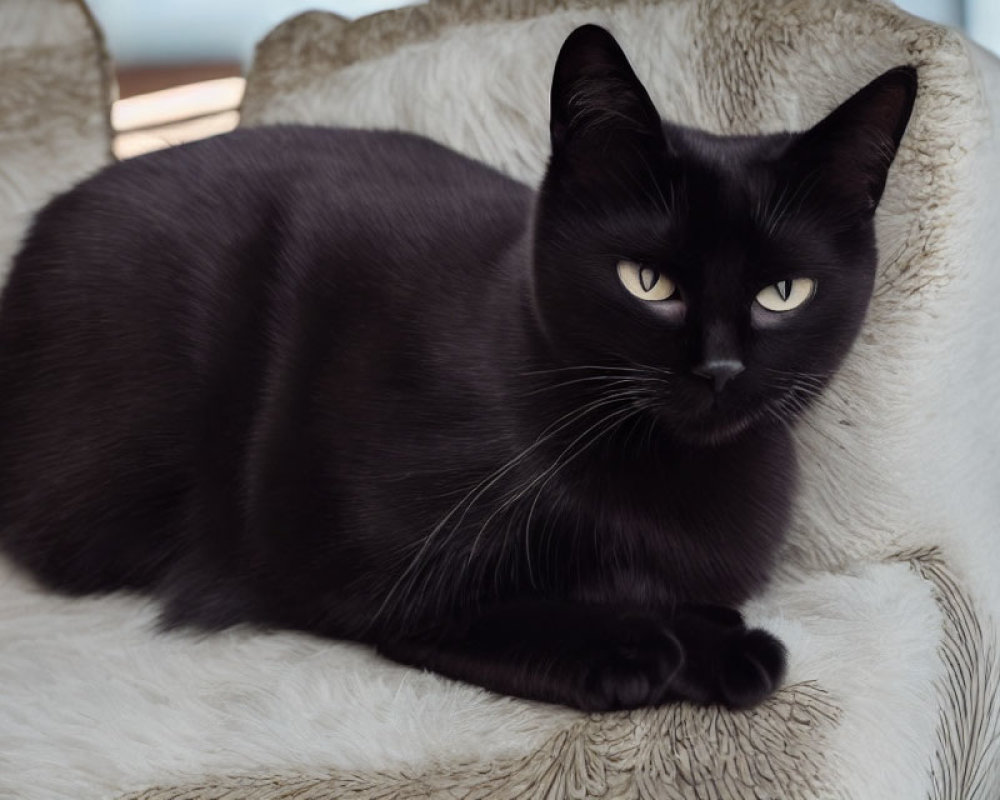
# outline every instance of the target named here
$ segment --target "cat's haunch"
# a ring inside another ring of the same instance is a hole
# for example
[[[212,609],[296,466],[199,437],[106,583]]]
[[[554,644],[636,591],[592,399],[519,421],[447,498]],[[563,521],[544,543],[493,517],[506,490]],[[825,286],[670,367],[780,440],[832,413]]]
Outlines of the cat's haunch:
[[[551,158],[538,192],[418,135],[287,126],[245,130],[114,164],[53,201],[38,214],[17,257],[0,308],[0,546],[51,588],[77,593],[139,588],[160,598],[166,623],[216,628],[246,621],[370,643],[391,658],[510,694],[594,711],[680,701],[752,707],[777,688],[785,671],[785,649],[772,635],[748,627],[736,608],[764,587],[780,553],[795,491],[795,461],[788,428],[832,376],[860,330],[877,266],[873,214],[914,103],[917,73],[905,66],[879,76],[806,132],[728,138],[662,121],[615,39],[602,28],[587,25],[571,33],[557,59],[551,93]]]

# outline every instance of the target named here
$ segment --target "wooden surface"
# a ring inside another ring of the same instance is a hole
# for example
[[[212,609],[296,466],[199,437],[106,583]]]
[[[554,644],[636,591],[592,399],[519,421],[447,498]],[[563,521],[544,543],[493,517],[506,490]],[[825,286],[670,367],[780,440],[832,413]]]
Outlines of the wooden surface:
[[[214,79],[239,76],[243,73],[239,62],[205,62],[162,65],[150,65],[139,67],[121,67],[116,70],[120,99],[185,84]]]

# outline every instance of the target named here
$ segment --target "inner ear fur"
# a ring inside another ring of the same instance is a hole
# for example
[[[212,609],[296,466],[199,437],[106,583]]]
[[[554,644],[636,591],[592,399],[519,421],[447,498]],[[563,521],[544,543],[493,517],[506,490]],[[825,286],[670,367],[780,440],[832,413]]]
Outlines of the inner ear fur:
[[[800,136],[792,149],[791,159],[801,163],[811,172],[820,176],[826,187],[849,204],[855,212],[872,215],[883,194],[889,169],[894,160],[911,115],[917,92],[917,70],[911,66],[900,66],[885,72],[857,92],[811,129]]]
[[[662,139],[660,118],[649,96],[614,37],[605,29],[595,25],[585,25],[573,31],[562,46],[556,62],[551,91],[550,133],[554,152],[582,139],[603,140],[608,136],[621,134]]]

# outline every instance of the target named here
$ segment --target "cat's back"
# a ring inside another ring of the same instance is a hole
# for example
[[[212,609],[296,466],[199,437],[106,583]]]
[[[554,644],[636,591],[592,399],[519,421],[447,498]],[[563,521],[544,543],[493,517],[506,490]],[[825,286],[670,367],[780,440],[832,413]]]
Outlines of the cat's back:
[[[137,240],[160,241],[176,253],[187,248],[227,247],[272,227],[279,234],[315,235],[330,243],[349,230],[354,243],[367,233],[383,246],[391,246],[393,234],[438,230],[443,224],[463,233],[523,226],[531,193],[527,187],[482,164],[423,137],[402,132],[354,130],[300,126],[279,126],[244,130],[161,151],[110,166],[53,201],[38,217],[28,244],[39,238],[68,240],[74,237],[103,242],[118,253]]]
[[[289,125],[246,129],[155,152],[111,166],[77,187],[81,191],[121,190],[154,196],[170,206],[177,192],[189,203],[208,200],[216,191],[225,191],[229,207],[252,199],[293,201],[312,198],[311,192],[322,190],[327,201],[336,204],[342,198],[365,204],[369,201],[406,204],[419,199],[445,201],[454,193],[501,199],[509,193],[524,194],[527,188],[486,165],[421,136],[400,131],[362,130]],[[434,211],[434,202],[423,208]]]
[[[153,330],[173,349],[202,351],[204,343],[232,337],[215,329],[285,315],[284,326],[310,298],[325,298],[328,320],[350,325],[350,313],[380,310],[401,317],[420,312],[414,296],[452,294],[452,304],[466,305],[479,299],[466,282],[452,280],[456,274],[488,276],[527,227],[532,191],[493,169],[420,136],[401,132],[279,126],[245,130],[153,153],[106,168],[54,200],[39,213],[16,260],[0,306],[0,328],[23,329],[38,320],[102,338],[104,321],[112,320],[121,341],[131,335],[145,340]]]

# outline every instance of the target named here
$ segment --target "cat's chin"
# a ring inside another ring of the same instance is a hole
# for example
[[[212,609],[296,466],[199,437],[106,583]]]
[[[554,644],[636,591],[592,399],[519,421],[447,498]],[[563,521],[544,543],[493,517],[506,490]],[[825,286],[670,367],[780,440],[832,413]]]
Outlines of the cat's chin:
[[[688,445],[707,447],[720,446],[735,440],[763,423],[764,412],[747,409],[738,411],[730,410],[723,410],[713,407],[701,414],[680,419],[664,414],[663,422],[670,436],[678,442]]]
[[[707,420],[694,423],[690,421],[680,424],[675,424],[670,427],[671,434],[679,442],[689,445],[713,447],[726,444],[739,438],[753,427],[756,420],[755,416],[749,415],[745,417],[723,420]]]

